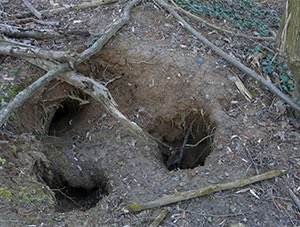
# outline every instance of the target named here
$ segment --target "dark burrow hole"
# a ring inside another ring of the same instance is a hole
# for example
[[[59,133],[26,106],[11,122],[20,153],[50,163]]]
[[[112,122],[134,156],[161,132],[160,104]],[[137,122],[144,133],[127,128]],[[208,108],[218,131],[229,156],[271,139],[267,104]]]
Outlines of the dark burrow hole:
[[[55,207],[57,212],[68,212],[74,210],[86,211],[87,210],[91,208],[96,206],[96,205],[103,197],[104,196],[108,195],[108,193],[106,189],[102,187],[96,186],[90,189],[88,189],[80,187],[73,187],[69,186],[67,182],[64,184],[59,188],[51,189],[55,192],[56,202],[56,207]]]
[[[54,136],[58,136],[62,133],[69,129],[72,125],[74,118],[81,113],[83,109],[85,104],[87,104],[83,102],[88,98],[84,95],[77,94],[77,97],[67,98],[60,103],[56,111],[51,120],[48,131],[48,135]]]
[[[163,161],[168,170],[181,169],[191,169],[199,166],[204,166],[206,158],[209,156],[212,151],[213,138],[215,127],[210,121],[208,117],[204,114],[196,113],[191,113],[183,119],[180,115],[176,116],[171,120],[166,121],[162,119],[156,119],[153,125],[149,131],[152,135],[159,139],[158,146],[162,154]]]
[[[72,186],[74,185],[78,185],[78,182],[88,179],[82,179],[83,172],[77,176],[73,176],[72,182],[66,180],[61,173],[54,168],[55,165],[49,168],[49,165],[45,165],[44,162],[36,161],[33,169],[33,173],[38,176],[41,182],[46,184],[51,190],[55,195],[55,210],[58,212],[68,212],[74,210],[86,211],[91,208],[96,206],[97,204],[103,197],[108,195],[107,181],[105,177],[99,175],[97,176],[91,176],[91,180],[90,178],[83,188],[82,184],[79,186]]]

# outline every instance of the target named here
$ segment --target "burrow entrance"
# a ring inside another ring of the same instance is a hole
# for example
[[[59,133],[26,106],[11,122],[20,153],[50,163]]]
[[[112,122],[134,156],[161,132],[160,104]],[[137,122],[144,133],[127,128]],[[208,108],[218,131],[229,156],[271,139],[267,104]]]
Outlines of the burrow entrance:
[[[193,112],[184,117],[178,114],[170,120],[165,120],[161,118],[157,118],[154,123],[153,128],[148,131],[159,140],[158,146],[162,154],[163,161],[168,170],[183,169],[191,169],[205,164],[205,161],[212,151],[212,147],[215,128],[214,124],[210,122],[209,117],[203,113],[195,113]]]
[[[103,197],[109,195],[108,190],[107,179],[102,175],[102,171],[94,165],[89,162],[73,162],[67,163],[66,155],[61,155],[60,157],[53,160],[53,157],[48,158],[54,161],[37,160],[33,167],[33,173],[38,176],[41,182],[45,183],[54,193],[56,202],[55,207],[57,212],[68,212],[74,210],[78,210],[85,211],[95,206]],[[53,148],[51,152],[56,152]],[[90,173],[94,170],[94,174]],[[57,158],[57,153],[54,154]]]
[[[48,124],[48,130],[45,135],[41,136],[41,140],[47,148],[45,154],[48,160],[40,160],[36,161],[33,170],[40,180],[47,185],[54,193],[56,202],[55,207],[57,212],[67,212],[75,210],[85,211],[95,206],[102,198],[108,194],[107,180],[103,175],[100,167],[94,164],[92,159],[79,159],[77,153],[80,148],[81,142],[86,145],[94,141],[84,141],[86,130],[90,130],[91,125],[87,123],[88,119],[92,121],[101,113],[101,109],[91,111],[91,107],[89,99],[90,97],[77,90],[72,90],[51,109],[50,118]]]
[[[55,194],[56,200],[56,211],[59,212],[68,212],[74,210],[78,210],[85,211],[91,208],[96,206],[97,204],[103,197],[104,196],[108,195],[108,192],[106,188],[103,184],[100,184],[101,186],[94,185],[96,186],[90,189],[82,187],[71,187],[68,183],[68,182],[63,183],[61,186],[56,188],[52,188],[52,190]]]
[[[88,96],[83,94],[79,92],[78,94],[70,96],[63,100],[58,106],[50,122],[48,131],[48,135],[55,136],[60,136],[70,128],[76,119],[84,109],[84,108],[88,103],[89,105]]]

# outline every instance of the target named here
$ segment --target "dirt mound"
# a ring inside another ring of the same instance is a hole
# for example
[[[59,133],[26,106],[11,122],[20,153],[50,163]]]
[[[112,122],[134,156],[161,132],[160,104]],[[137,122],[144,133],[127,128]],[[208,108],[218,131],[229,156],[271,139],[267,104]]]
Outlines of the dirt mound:
[[[54,81],[25,104],[16,115],[19,120],[18,132],[35,134],[30,138],[34,142],[32,146],[20,148],[15,154],[17,159],[27,161],[23,166],[28,165],[27,172],[36,176],[35,181],[47,188],[51,188],[55,195],[48,190],[56,204],[55,220],[49,223],[57,226],[70,225],[90,226],[117,225],[147,226],[157,216],[157,212],[144,211],[137,215],[125,214],[121,209],[130,202],[147,201],[178,191],[189,190],[216,183],[232,180],[271,169],[291,168],[285,156],[297,157],[295,153],[299,146],[299,136],[282,115],[269,107],[271,101],[267,100],[250,103],[241,95],[229,78],[230,72],[225,62],[214,57],[192,37],[183,32],[180,27],[164,14],[151,6],[146,10],[142,7],[137,8],[129,25],[107,44],[101,52],[79,67],[79,71],[106,85],[118,105],[119,110],[149,133],[149,139],[144,139],[132,134],[117,122],[105,109],[102,104],[61,81]],[[164,226],[196,226],[243,222],[249,225],[255,225],[276,222],[286,224],[285,214],[277,214],[277,204],[273,200],[287,194],[279,190],[286,182],[286,178],[280,178],[273,182],[265,182],[248,188],[251,192],[241,191],[237,194],[226,192],[169,206],[171,214]],[[271,136],[278,124],[283,134]],[[291,135],[289,143],[283,139],[284,134]],[[26,141],[28,137],[19,137],[19,142]],[[94,29],[99,30],[97,23],[91,23]],[[299,168],[299,163],[294,162],[291,166]],[[276,119],[275,123],[269,119]]]

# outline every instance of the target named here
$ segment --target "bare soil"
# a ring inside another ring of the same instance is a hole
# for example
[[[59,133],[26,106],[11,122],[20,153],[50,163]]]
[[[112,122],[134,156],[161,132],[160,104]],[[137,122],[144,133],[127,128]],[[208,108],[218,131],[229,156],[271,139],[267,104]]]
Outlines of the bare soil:
[[[0,149],[0,226],[149,226],[159,213],[159,208],[133,214],[124,212],[123,207],[131,202],[146,202],[174,192],[190,190],[213,184],[227,182],[276,169],[288,169],[287,175],[239,189],[226,191],[182,202],[168,206],[169,213],[160,226],[299,226],[299,211],[288,193],[289,188],[299,197],[300,171],[300,125],[288,109],[283,111],[278,106],[278,99],[250,78],[243,76],[243,82],[249,90],[256,90],[252,102],[247,101],[232,81],[232,77],[240,74],[187,32],[174,19],[152,2],[145,2],[133,9],[131,21],[106,44],[103,50],[79,67],[78,71],[106,85],[111,92],[121,112],[151,135],[148,139],[132,134],[113,118],[101,104],[65,83],[58,80],[54,81],[25,103],[10,119],[1,132]],[[47,19],[60,21],[60,27],[66,27],[69,31],[86,30],[96,36],[104,31],[120,13],[126,1],[109,5],[54,15]],[[22,60],[1,56],[1,82],[4,89],[13,80],[24,87],[45,73]],[[77,36],[69,40],[44,40],[34,44],[47,48],[80,51],[88,47],[94,37]],[[9,2],[3,4],[5,13],[2,17],[6,24],[17,20],[12,15],[27,9]],[[182,162],[177,162],[182,144],[186,137],[188,145],[198,144],[185,149]],[[216,42],[219,38],[214,34],[210,36],[209,30],[194,24],[197,29]],[[50,8],[50,2],[36,1],[37,9]],[[17,76],[10,73],[16,68],[20,70]],[[273,7],[285,7],[276,1]],[[187,137],[189,127],[191,131]]]

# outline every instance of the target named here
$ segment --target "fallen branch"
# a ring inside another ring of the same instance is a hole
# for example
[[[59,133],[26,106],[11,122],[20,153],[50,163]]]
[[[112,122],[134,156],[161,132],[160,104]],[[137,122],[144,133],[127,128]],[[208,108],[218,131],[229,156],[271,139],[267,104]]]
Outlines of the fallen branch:
[[[48,50],[38,47],[33,46],[29,46],[25,47],[20,45],[17,45],[17,42],[13,41],[11,42],[7,39],[4,40],[1,36],[0,38],[0,54],[3,55],[9,55],[11,56],[24,58],[29,57],[33,57],[45,59],[52,59],[57,60],[63,62],[75,62],[74,57],[76,56],[70,56],[70,54],[64,51],[58,51]]]
[[[28,99],[39,89],[55,78],[59,75],[69,70],[72,70],[74,67],[88,59],[93,55],[102,49],[102,48],[113,35],[129,21],[130,17],[130,10],[137,4],[142,0],[133,0],[128,3],[124,9],[124,13],[122,17],[115,22],[107,31],[107,32],[100,37],[91,47],[81,53],[77,59],[76,58],[73,66],[67,63],[61,64],[55,68],[51,70],[32,84],[19,93],[11,102],[9,102],[7,106],[1,109],[0,114],[0,127],[3,125],[11,113],[19,107]]]
[[[158,3],[162,6],[173,15],[176,19],[180,21],[183,26],[191,33],[210,48],[216,53],[230,63],[239,69],[259,82],[267,87],[270,91],[288,104],[295,110],[299,112],[300,112],[300,106],[293,102],[290,98],[285,95],[276,87],[271,83],[263,78],[252,70],[244,65],[240,62],[232,57],[205,38],[198,32],[185,21],[177,12],[162,0],[156,0],[157,4]]]
[[[79,31],[81,30],[75,31],[69,31],[65,32],[65,31],[58,32],[54,30],[49,29],[45,29],[35,30],[27,28],[22,28],[6,24],[0,24],[0,33],[4,34],[6,36],[19,39],[22,38],[31,38],[39,40],[46,39],[55,39],[66,38],[70,39],[70,36],[78,36],[87,37],[91,34],[87,31]]]
[[[293,201],[297,206],[300,211],[300,200],[299,199],[290,188],[289,190],[288,190],[291,197]]]
[[[217,192],[237,188],[243,187],[247,185],[262,181],[283,175],[288,172],[284,170],[275,170],[268,172],[262,174],[237,180],[232,182],[220,184],[212,185],[206,187],[188,191],[184,192],[180,192],[170,195],[164,196],[153,201],[138,204],[138,203],[129,204],[122,209],[126,212],[138,212],[147,209],[163,206],[181,201],[188,200],[194,198],[211,194]]]
[[[40,12],[42,15],[51,14],[57,14],[66,11],[72,10],[76,10],[88,8],[100,6],[100,5],[111,4],[117,2],[117,0],[97,0],[90,2],[86,2],[79,4],[74,4],[62,7],[45,10],[44,10]],[[21,13],[16,15],[17,18],[22,18],[27,17],[31,15],[31,13]]]
[[[49,20],[45,21],[47,20],[41,20],[31,17],[27,18],[16,19],[15,22],[17,24],[26,24],[36,22],[38,24],[44,25],[51,26],[59,27],[60,23],[60,21],[56,20],[51,21]]]
[[[83,76],[75,71],[70,71],[60,76],[61,79],[73,86],[79,89],[83,92],[87,94],[103,104],[108,111],[112,114],[114,118],[120,122],[124,127],[128,129],[132,132],[138,135],[143,135],[143,130],[135,123],[131,121],[117,109],[117,105],[109,91],[105,86],[99,83],[91,78]],[[56,64],[52,62],[41,59],[35,58],[26,58],[29,62],[47,71],[52,68],[55,68]]]

